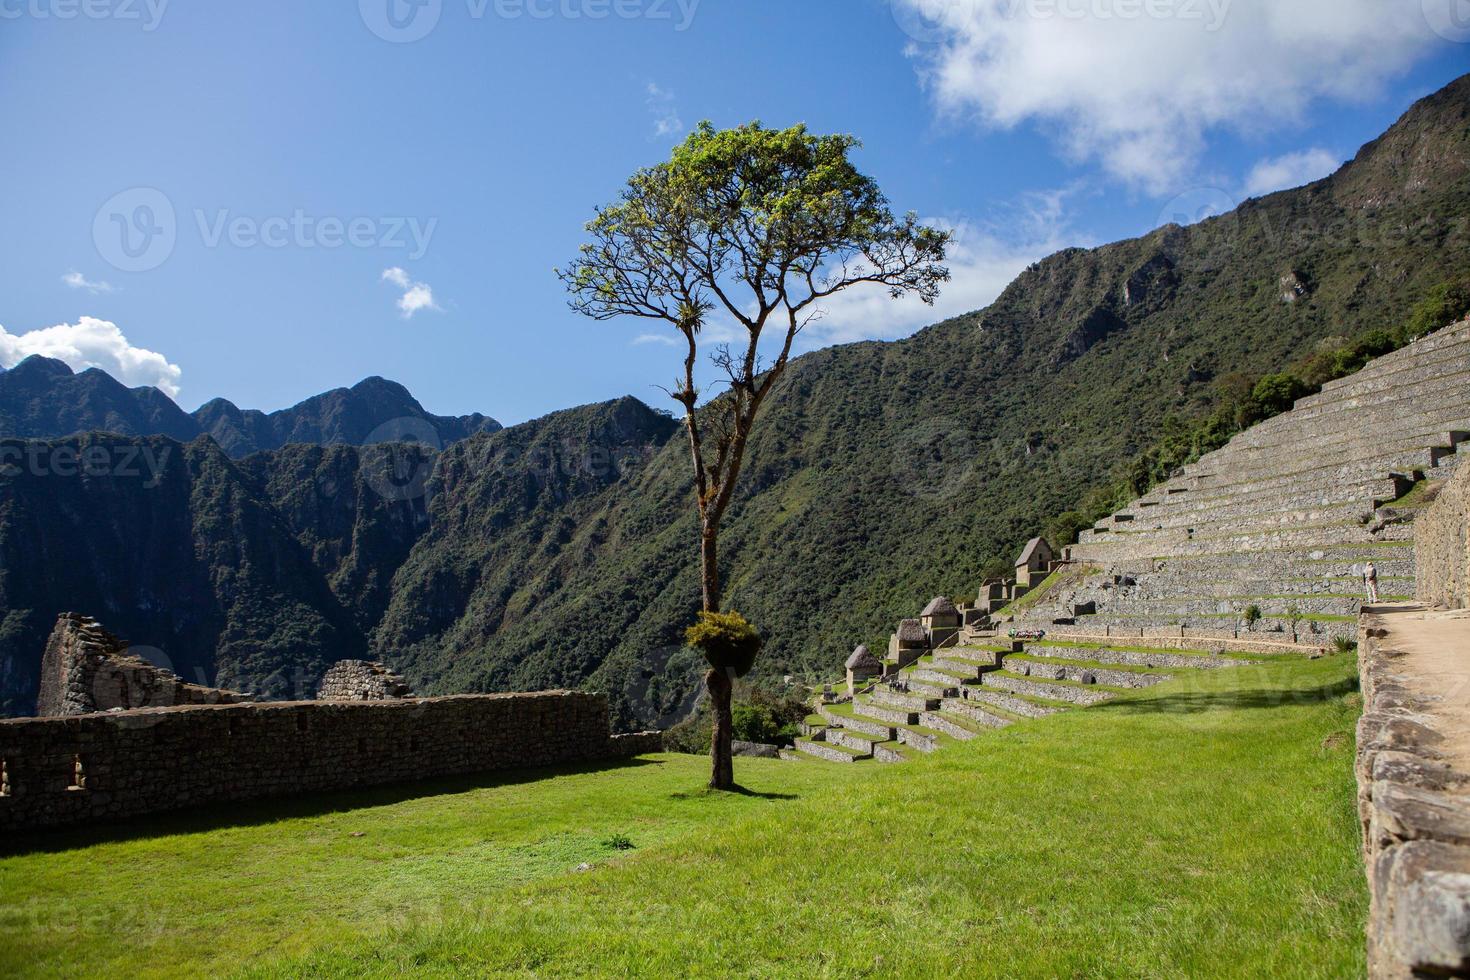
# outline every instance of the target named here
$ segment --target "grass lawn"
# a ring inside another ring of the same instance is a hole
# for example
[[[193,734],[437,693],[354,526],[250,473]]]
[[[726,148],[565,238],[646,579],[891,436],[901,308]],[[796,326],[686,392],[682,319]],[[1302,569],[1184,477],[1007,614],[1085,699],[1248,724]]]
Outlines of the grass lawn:
[[[752,795],[707,794],[705,759],[659,755],[632,765],[516,781],[463,781],[170,818],[127,833],[79,832],[41,839],[41,848],[0,858],[0,975],[243,973],[312,976],[441,974],[712,976],[1361,975],[1366,894],[1358,852],[1351,761],[1357,698],[1350,655],[1197,673],[1099,706],[1020,724],[897,766],[737,760],[737,776]],[[625,833],[638,847],[619,853],[606,841]]]

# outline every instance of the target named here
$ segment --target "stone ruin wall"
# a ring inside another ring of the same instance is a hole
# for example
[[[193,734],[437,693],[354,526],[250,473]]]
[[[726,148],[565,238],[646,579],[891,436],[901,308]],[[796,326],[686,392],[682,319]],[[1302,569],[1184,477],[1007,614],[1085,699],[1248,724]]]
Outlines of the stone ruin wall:
[[[349,701],[369,701],[413,697],[413,692],[407,681],[384,664],[358,660],[347,660],[336,663],[324,675],[317,694],[318,700]]]
[[[1461,465],[1441,490],[1435,501],[1418,516],[1414,525],[1416,568],[1416,598],[1426,605],[1456,609],[1470,607],[1470,545],[1467,541],[1467,532],[1470,528],[1470,466]]]
[[[103,822],[191,807],[566,763],[619,759],[662,749],[660,732],[610,736],[607,699],[601,694],[557,692],[344,702],[322,701],[167,707],[50,718],[0,720],[0,828],[14,831]]]
[[[1383,620],[1370,612],[1361,619],[1359,665],[1364,708],[1356,730],[1356,773],[1359,815],[1370,898],[1367,938],[1369,977],[1393,980],[1430,976],[1465,976],[1470,970],[1470,817],[1463,794],[1470,785],[1470,773],[1456,770],[1437,747],[1446,740],[1442,728],[1449,719],[1434,715],[1432,700],[1411,692],[1387,631],[1379,627]]]
[[[161,706],[240,703],[254,700],[250,695],[189,684],[170,672],[129,653],[128,645],[90,618],[74,613],[63,613],[58,619],[43,654],[37,709],[38,716],[53,717]]]

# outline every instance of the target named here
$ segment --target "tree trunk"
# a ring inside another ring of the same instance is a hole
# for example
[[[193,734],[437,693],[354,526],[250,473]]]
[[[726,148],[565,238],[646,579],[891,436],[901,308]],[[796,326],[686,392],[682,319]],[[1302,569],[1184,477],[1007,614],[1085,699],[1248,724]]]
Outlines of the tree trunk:
[[[733,766],[731,742],[732,736],[732,722],[731,705],[732,681],[724,669],[712,668],[706,674],[705,681],[710,695],[714,718],[713,725],[711,751],[712,773],[709,786],[717,790],[729,790],[734,788]]]
[[[726,669],[710,668],[705,679],[713,714],[711,746],[712,773],[709,785],[712,789],[725,790],[732,789],[734,784],[731,740],[733,724],[731,710],[732,680]],[[720,592],[718,569],[717,527],[706,522],[701,532],[701,564],[703,609],[709,612],[719,612]]]
[[[717,540],[718,528],[706,524],[701,533],[701,562],[703,610],[709,612],[720,612],[720,588],[718,568],[718,551]]]

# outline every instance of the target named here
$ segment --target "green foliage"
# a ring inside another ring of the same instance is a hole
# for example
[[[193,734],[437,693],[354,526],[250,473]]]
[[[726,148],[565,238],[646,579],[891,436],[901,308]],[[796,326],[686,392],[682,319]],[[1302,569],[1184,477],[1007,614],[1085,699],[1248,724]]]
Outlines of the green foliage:
[[[1255,386],[1252,393],[1253,400],[1267,418],[1289,410],[1297,399],[1308,393],[1309,388],[1301,379],[1290,373],[1284,372],[1264,376]]]
[[[602,842],[604,847],[612,850],[621,851],[634,850],[636,846],[629,836],[622,833],[614,833]]]
[[[1251,604],[1246,608],[1243,618],[1247,628],[1253,628],[1263,617],[1262,608],[1257,604]]]
[[[1426,297],[1415,305],[1404,329],[1404,335],[1409,339],[1417,338],[1463,318],[1470,313],[1470,279],[1462,279],[1443,283],[1433,288]]]
[[[700,651],[711,666],[717,669],[733,671],[736,677],[743,677],[750,672],[763,644],[763,640],[756,628],[737,612],[719,612],[699,611],[696,623],[686,630],[685,639],[689,646]]]
[[[790,745],[800,732],[800,725],[811,710],[804,701],[787,693],[773,691],[761,686],[740,685],[732,699],[733,739],[768,744]],[[697,711],[665,730],[665,746],[670,751],[695,754],[706,754],[710,751],[711,719],[707,701],[701,701]]]
[[[1059,549],[1076,542],[1080,531],[1089,527],[1094,523],[1078,510],[1068,510],[1049,519],[1042,527],[1041,535],[1055,548]]]
[[[1348,654],[1356,651],[1358,645],[1356,641],[1344,636],[1339,635],[1333,638],[1333,652],[1337,654]]]
[[[676,327],[698,330],[707,312],[719,305],[740,319],[745,311],[728,303],[731,283],[750,288],[757,304],[802,306],[816,278],[823,279],[822,293],[833,291],[825,275],[858,259],[895,297],[911,291],[931,303],[949,274],[941,265],[950,233],[919,224],[913,214],[897,218],[874,180],[859,171],[849,157],[860,141],[847,134],[815,135],[801,125],[771,130],[756,122],[721,131],[705,120],[673,151],[669,160],[635,172],[617,202],[600,210],[586,228],[593,238],[560,276],[573,295],[572,308],[601,320],[621,315],[663,318]]]

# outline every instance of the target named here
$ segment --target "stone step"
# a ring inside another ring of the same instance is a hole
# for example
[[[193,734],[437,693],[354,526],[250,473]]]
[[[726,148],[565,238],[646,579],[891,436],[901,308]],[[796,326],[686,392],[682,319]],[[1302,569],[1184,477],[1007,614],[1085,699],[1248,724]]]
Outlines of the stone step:
[[[1382,478],[1388,474],[1432,469],[1441,458],[1453,455],[1453,451],[1443,447],[1427,447],[1403,451],[1396,451],[1343,464],[1329,458],[1327,462],[1307,463],[1297,468],[1262,476],[1250,476],[1237,480],[1228,472],[1191,471],[1187,466],[1180,479],[1189,483],[1196,489],[1214,492],[1245,493],[1261,491],[1277,491],[1287,494],[1295,492],[1309,492],[1315,487],[1338,485],[1355,485]]]
[[[1316,575],[1357,579],[1363,563],[1372,560],[1382,574],[1412,578],[1416,575],[1412,541],[1344,546],[1293,548],[1252,552],[1137,559],[1121,561],[1109,566],[1115,574],[1138,577],[1146,575],[1224,578],[1245,575],[1275,579],[1303,575]]]
[[[1043,718],[1069,709],[1068,705],[1054,702],[1034,701],[992,688],[988,689],[982,686],[967,686],[963,692],[964,700],[978,704],[992,706],[1023,718]]]
[[[975,670],[963,670],[955,673],[932,664],[916,667],[905,676],[911,687],[914,682],[921,682],[937,686],[941,688],[950,687],[955,687],[964,682],[978,679],[981,671]]]
[[[878,687],[867,697],[870,702],[879,706],[898,709],[908,712],[920,712],[928,710],[937,710],[940,703],[939,699],[931,698],[896,692],[883,687]]]
[[[932,731],[926,731],[913,728],[899,728],[896,732],[899,743],[926,754],[937,751],[941,746],[939,733]]]
[[[1072,547],[1072,554],[1075,560],[1099,563],[1200,556],[1287,549],[1299,552],[1339,547],[1369,547],[1386,542],[1399,541],[1409,543],[1411,528],[1407,525],[1390,527],[1377,537],[1365,527],[1338,525],[1333,527],[1286,529],[1258,532],[1244,530],[1240,533],[1210,537],[1190,536],[1182,529],[1143,535],[1135,535],[1108,541],[1088,540]]]
[[[912,711],[902,708],[895,708],[869,702],[856,702],[853,707],[855,715],[892,725],[902,725],[913,724],[917,722],[918,711]]]
[[[920,723],[925,727],[960,741],[969,741],[979,737],[979,733],[958,717],[941,712],[926,712],[921,715]]]
[[[871,750],[865,753],[861,753],[841,746],[803,739],[795,739],[795,745],[797,750],[802,753],[826,761],[845,763],[851,763],[871,756]]]
[[[1011,693],[1045,698],[1054,701],[1063,701],[1082,706],[1097,704],[1111,699],[1115,696],[1114,692],[1057,681],[1045,681],[1004,672],[986,674],[982,686],[991,687]]]
[[[900,763],[908,761],[911,757],[911,750],[904,746],[892,742],[876,744],[874,748],[873,757],[876,761],[886,763]]]
[[[778,751],[778,756],[781,760],[790,761],[801,761],[810,757],[794,749],[780,748]]]
[[[1301,616],[1357,616],[1366,598],[1366,590],[1352,596],[1308,596],[1280,599],[1263,596],[1243,596],[1228,598],[1148,598],[1119,594],[1096,599],[1095,614],[1138,616],[1157,618],[1189,617],[1218,618],[1223,622],[1240,621],[1250,606],[1257,606],[1267,618],[1290,619],[1292,605]]]
[[[1065,628],[1082,633],[1100,633],[1109,628],[1120,635],[1130,631],[1152,631],[1177,628],[1221,634],[1223,638],[1209,641],[1229,646],[1233,638],[1245,641],[1255,639],[1285,643],[1296,642],[1321,646],[1330,643],[1338,636],[1354,638],[1357,628],[1356,617],[1331,620],[1302,620],[1299,624],[1299,638],[1293,641],[1290,622],[1271,617],[1263,618],[1250,631],[1243,628],[1226,632],[1235,623],[1212,617],[1163,617],[1123,616],[1100,613],[1094,616],[1079,617]]]
[[[996,706],[959,698],[945,699],[941,714],[956,715],[975,724],[993,728],[1007,727],[1014,723],[1014,718],[1002,711]]]
[[[927,698],[940,699],[954,695],[958,688],[958,684],[953,678],[949,678],[949,683],[936,683],[932,681],[915,678],[906,677],[905,681],[910,693],[919,695]]]
[[[1308,444],[1316,451],[1332,446],[1365,441],[1365,432],[1373,431],[1372,426],[1365,430],[1363,416],[1353,412],[1344,412],[1258,434],[1252,429],[1238,435],[1222,449],[1253,451],[1292,450]],[[1393,431],[1404,439],[1431,436],[1447,430],[1465,429],[1470,416],[1470,394],[1455,392],[1437,398],[1432,404],[1416,403],[1399,406],[1395,412]]]
[[[982,673],[989,670],[998,669],[1002,654],[995,653],[986,663],[956,656],[946,650],[943,657],[936,655],[930,665],[934,669],[953,676],[961,680],[971,680],[977,678]]]
[[[1142,648],[1130,649],[1124,646],[1106,648],[1040,644],[1033,643],[1026,646],[1026,656],[1040,659],[1066,659],[1091,661],[1096,663],[1172,669],[1224,669],[1253,663],[1250,659],[1219,656],[1208,653],[1190,653]]]
[[[848,708],[848,712],[840,712],[831,708],[821,709],[823,717],[827,719],[831,725],[883,740],[890,740],[893,736],[891,726],[859,715],[856,710],[856,702],[854,705],[844,706]],[[831,730],[828,729],[828,741],[832,740]]]
[[[871,756],[875,741],[889,741],[889,737],[876,738],[860,733],[855,729],[851,730],[843,728],[832,728],[827,731],[825,742],[829,745],[853,750],[863,757]]]
[[[1122,670],[1093,661],[1069,662],[1052,662],[1059,658],[1032,658],[1026,655],[1013,655],[1007,660],[1006,671],[1035,679],[1068,681],[1085,685],[1103,684],[1108,686],[1141,689],[1172,679],[1170,674]]]

